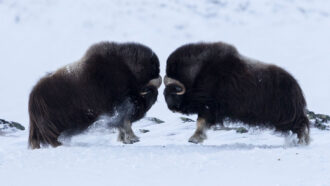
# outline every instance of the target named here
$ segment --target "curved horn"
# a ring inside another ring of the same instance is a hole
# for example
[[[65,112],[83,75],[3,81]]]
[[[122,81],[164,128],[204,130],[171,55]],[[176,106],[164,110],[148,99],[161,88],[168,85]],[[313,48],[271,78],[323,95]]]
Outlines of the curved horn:
[[[148,87],[149,86],[153,86],[157,88],[157,90],[160,86],[162,82],[162,79],[160,75],[158,78],[153,79],[148,82],[146,86]],[[149,92],[142,92],[139,94],[144,95],[145,95]]]
[[[153,79],[148,82],[147,86],[153,86],[157,88],[157,90],[160,86],[162,82],[162,79],[160,75],[158,78]]]
[[[186,88],[185,87],[180,81],[167,77],[167,74],[164,78],[164,82],[165,86],[167,86],[173,84],[178,86],[182,88],[182,91],[180,92],[175,93],[178,95],[182,95],[186,92]]]

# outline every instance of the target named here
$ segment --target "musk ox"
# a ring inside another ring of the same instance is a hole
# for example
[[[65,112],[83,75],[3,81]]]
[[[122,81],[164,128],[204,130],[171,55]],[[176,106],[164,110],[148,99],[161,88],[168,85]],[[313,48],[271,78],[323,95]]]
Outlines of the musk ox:
[[[119,131],[118,140],[128,144],[139,141],[139,138],[132,132],[131,123],[142,118],[155,102],[158,94],[158,89],[161,84],[162,79],[159,75],[159,60],[155,53],[147,47],[140,44],[132,43],[125,43],[121,44],[110,42],[101,42],[90,47],[85,54],[79,61],[63,67],[54,72],[47,75],[40,80],[34,87],[29,98],[29,113],[30,119],[29,146],[32,148],[40,148],[41,145],[50,145],[54,147],[61,145],[58,139],[59,135],[64,132],[70,134],[86,129],[103,114],[111,116],[119,112],[119,118],[109,125],[116,127]]]
[[[207,128],[217,123],[222,124],[224,119],[228,119],[232,121],[240,121],[253,126],[259,126],[274,127],[277,131],[284,132],[291,131],[298,135],[299,143],[309,144],[309,121],[306,115],[306,103],[302,91],[297,82],[288,72],[277,66],[250,59],[239,54],[235,47],[225,43],[218,42],[216,43],[204,43],[188,44],[180,47],[173,52],[167,59],[166,75],[164,79],[165,86],[164,95],[169,109],[175,112],[179,112],[185,114],[198,114],[197,125],[197,129],[189,141],[193,143],[200,143],[207,138],[205,132]]]

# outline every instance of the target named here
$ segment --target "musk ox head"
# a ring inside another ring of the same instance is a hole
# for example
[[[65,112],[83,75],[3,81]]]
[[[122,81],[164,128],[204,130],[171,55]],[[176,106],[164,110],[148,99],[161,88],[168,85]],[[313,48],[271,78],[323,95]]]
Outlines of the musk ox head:
[[[161,84],[162,79],[159,75],[159,62],[155,53],[147,47],[140,44],[132,43],[125,43],[101,42],[90,47],[82,59],[77,62],[68,65],[42,78],[34,87],[30,95],[29,102],[30,127],[29,144],[31,148],[38,148],[42,145],[48,145],[57,146],[61,144],[56,140],[60,134],[67,131],[73,132],[85,129],[98,119],[102,115],[106,115],[111,116],[117,114],[118,116],[116,120],[112,121],[108,125],[119,128],[119,134],[118,139],[124,143],[133,143],[138,141],[131,128],[131,123],[142,118],[155,102],[158,94],[157,90]]]
[[[204,105],[208,102],[212,102],[211,98],[208,91],[196,90],[201,87],[195,85],[204,84],[202,85],[209,87],[215,82],[211,81],[207,81],[215,75],[203,74],[206,68],[208,68],[208,64],[226,52],[231,53],[235,53],[237,52],[235,48],[230,46],[222,46],[222,43],[206,44],[199,43],[201,44],[191,44],[182,46],[173,52],[167,59],[166,74],[164,78],[164,83],[166,87],[164,91],[165,98],[169,109],[174,111],[181,112],[185,114],[193,114],[198,112],[197,108],[189,103],[193,100],[200,103]]]
[[[255,60],[249,59],[239,54],[235,47],[221,42],[216,43],[200,43],[184,45],[175,50],[167,59],[166,74],[164,81],[166,87],[164,91],[165,100],[169,109],[175,112],[180,112],[184,114],[198,114],[197,129],[195,133],[188,141],[200,144],[206,137],[205,131],[208,127],[217,123],[222,123],[224,119],[229,119],[233,121],[240,121],[254,126],[258,125],[274,127],[277,131],[292,131],[297,134],[300,143],[308,143],[309,137],[309,123],[305,113],[305,109],[306,103],[302,92],[296,80],[287,72],[281,68],[274,65],[263,63]]]

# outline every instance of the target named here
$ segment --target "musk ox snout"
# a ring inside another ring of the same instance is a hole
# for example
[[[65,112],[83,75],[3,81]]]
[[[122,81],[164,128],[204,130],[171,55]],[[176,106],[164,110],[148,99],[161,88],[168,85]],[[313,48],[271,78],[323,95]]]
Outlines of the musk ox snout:
[[[178,91],[182,91],[181,88],[175,85],[169,85],[168,87],[167,85],[164,91],[164,94],[165,100],[169,109],[173,111],[180,111],[180,107],[182,102],[182,96],[177,94]]]
[[[170,78],[167,76],[165,76],[164,79],[165,88],[164,92],[165,100],[169,109],[173,111],[180,111],[180,107],[182,102],[182,95],[184,95],[186,91],[186,89],[184,85],[179,81],[172,78]]]

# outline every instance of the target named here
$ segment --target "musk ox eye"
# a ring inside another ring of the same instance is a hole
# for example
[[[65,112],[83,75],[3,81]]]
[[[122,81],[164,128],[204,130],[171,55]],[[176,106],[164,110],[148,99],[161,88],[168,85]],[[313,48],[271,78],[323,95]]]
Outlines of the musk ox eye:
[[[171,84],[173,85],[166,86],[167,91],[171,94],[176,94],[183,91],[183,88],[177,85]]]
[[[181,92],[183,90],[182,87],[178,86],[174,86],[175,92],[178,93],[176,92]]]
[[[179,81],[172,78],[170,78],[166,76],[164,78],[164,83],[166,87],[167,89],[168,87],[169,92],[172,93],[176,93],[177,95],[181,95],[185,94],[186,89],[184,85]]]
[[[140,93],[142,96],[150,94],[153,90],[154,88],[150,86],[148,86],[143,88],[142,88],[140,92]]]

